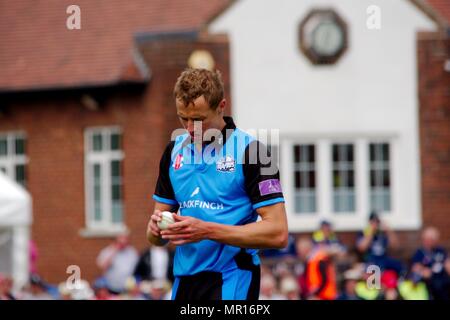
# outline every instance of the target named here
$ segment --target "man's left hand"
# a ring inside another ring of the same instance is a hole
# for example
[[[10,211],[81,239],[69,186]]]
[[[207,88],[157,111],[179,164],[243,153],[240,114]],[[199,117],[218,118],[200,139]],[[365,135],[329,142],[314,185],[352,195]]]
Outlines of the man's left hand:
[[[177,214],[173,215],[175,223],[169,225],[166,230],[161,231],[161,235],[163,239],[169,240],[172,244],[177,245],[181,245],[189,243],[192,243],[207,239],[208,230],[206,222],[189,216],[181,216]]]

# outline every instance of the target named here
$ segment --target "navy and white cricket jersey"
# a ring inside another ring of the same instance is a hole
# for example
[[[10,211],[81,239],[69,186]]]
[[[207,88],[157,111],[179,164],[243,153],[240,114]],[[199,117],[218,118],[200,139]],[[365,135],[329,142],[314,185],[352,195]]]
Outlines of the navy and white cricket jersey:
[[[203,146],[203,151],[197,151],[188,134],[180,136],[174,141],[168,144],[161,160],[159,177],[153,198],[159,202],[179,207],[179,211],[182,216],[191,216],[206,221],[230,225],[243,225],[257,221],[256,209],[284,201],[280,183],[278,168],[270,174],[264,174],[260,169],[270,167],[270,163],[263,164],[259,155],[252,152],[253,146],[264,147],[251,136],[236,127],[231,117],[224,117],[226,125],[222,132],[223,138]],[[256,249],[243,249],[209,240],[204,240],[199,242],[177,246],[174,264],[174,273],[175,277],[193,275],[200,272],[209,271],[225,273],[239,268],[235,258],[244,251],[250,258],[254,265],[259,265],[259,260]]]

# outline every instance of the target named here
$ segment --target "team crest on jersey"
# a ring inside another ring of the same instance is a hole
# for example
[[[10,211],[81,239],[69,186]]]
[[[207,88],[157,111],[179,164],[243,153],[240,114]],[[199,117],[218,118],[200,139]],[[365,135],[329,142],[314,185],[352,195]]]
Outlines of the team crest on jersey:
[[[219,159],[216,163],[216,169],[217,171],[226,172],[233,172],[235,171],[235,167],[236,161],[230,156],[226,156],[226,157]]]
[[[180,154],[178,154],[172,166],[176,170],[180,169],[183,165],[183,156]]]

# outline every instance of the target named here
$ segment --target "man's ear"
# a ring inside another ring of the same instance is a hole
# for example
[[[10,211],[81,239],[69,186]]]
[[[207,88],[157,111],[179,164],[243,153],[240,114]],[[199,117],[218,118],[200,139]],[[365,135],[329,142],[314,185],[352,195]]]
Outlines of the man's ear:
[[[220,114],[223,114],[226,106],[226,99],[222,99],[219,104],[217,108],[217,112]]]

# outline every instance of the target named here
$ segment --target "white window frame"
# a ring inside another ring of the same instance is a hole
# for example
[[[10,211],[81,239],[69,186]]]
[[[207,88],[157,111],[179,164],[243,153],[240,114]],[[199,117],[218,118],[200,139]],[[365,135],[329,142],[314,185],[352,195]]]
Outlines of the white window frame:
[[[401,165],[399,138],[394,135],[361,135],[353,138],[346,136],[330,136],[312,137],[283,136],[280,144],[280,157],[282,161],[281,181],[285,198],[290,232],[310,232],[315,230],[319,227],[320,221],[325,219],[331,221],[336,231],[358,231],[363,229],[367,224],[370,209],[369,150],[370,143],[388,143],[390,150],[389,168],[390,174],[391,210],[387,212],[381,212],[382,218],[393,228],[399,230],[417,230],[421,224],[420,208],[414,208],[413,212],[404,212],[405,202],[411,201],[409,196],[401,193],[399,182],[403,169]],[[350,143],[354,145],[355,193],[355,211],[350,213],[333,213],[332,156],[332,144]],[[305,214],[295,213],[294,196],[295,189],[294,184],[294,169],[293,146],[300,144],[315,144],[316,156],[316,201],[317,209],[315,213]]]
[[[106,136],[116,133],[121,134],[123,139],[122,131],[120,127],[116,126],[109,126],[107,127],[92,127],[85,129],[84,141],[85,149],[85,218],[87,230],[82,230],[82,234],[86,236],[109,235],[122,232],[127,229],[124,222],[125,216],[125,207],[123,204],[122,213],[123,218],[121,223],[112,223],[111,179],[110,175],[111,169],[111,161],[117,160],[122,162],[125,156],[123,150],[103,150],[99,152],[93,152],[91,147],[92,135],[100,133],[104,140]],[[101,192],[102,220],[99,222],[94,220],[94,202],[93,195],[90,191],[92,190],[94,176],[90,173],[92,164],[100,164],[101,168]],[[106,141],[108,147],[111,139],[106,139]]]
[[[0,167],[6,168],[6,175],[12,179],[12,180],[17,181],[16,176],[15,165],[23,165],[27,167],[29,160],[26,154],[26,149],[24,155],[16,155],[14,148],[15,139],[18,137],[24,139],[26,145],[27,141],[27,137],[25,133],[21,131],[13,131],[9,132],[0,132],[0,138],[6,138],[7,142],[7,156],[0,156]]]

